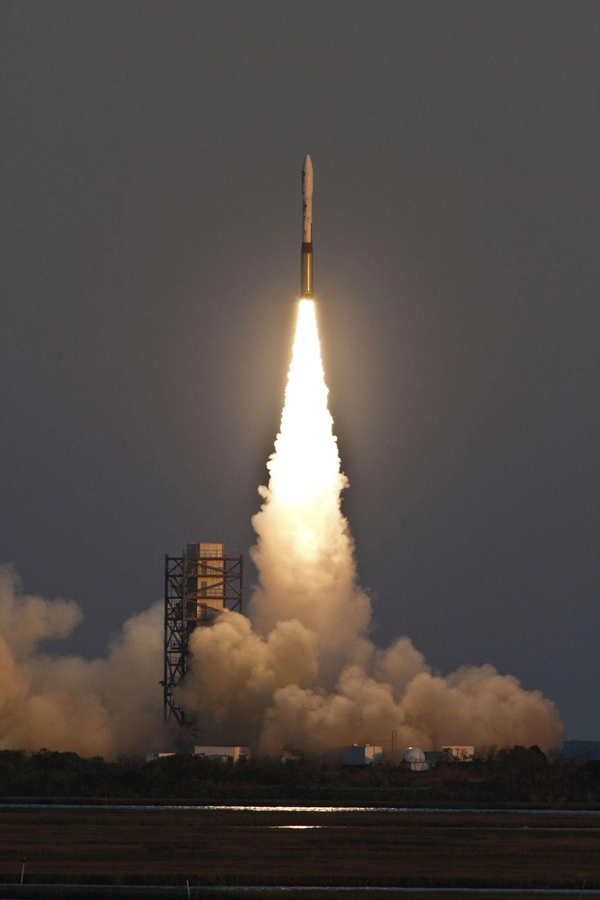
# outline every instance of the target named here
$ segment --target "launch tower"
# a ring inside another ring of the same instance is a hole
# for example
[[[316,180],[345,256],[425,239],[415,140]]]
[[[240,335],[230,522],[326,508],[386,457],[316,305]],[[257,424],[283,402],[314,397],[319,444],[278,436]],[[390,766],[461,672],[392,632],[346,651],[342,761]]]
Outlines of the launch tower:
[[[175,722],[185,731],[194,733],[194,722],[175,702],[175,689],[186,676],[189,637],[196,628],[210,626],[225,610],[243,612],[243,555],[224,551],[223,543],[188,542],[186,550],[178,557],[166,556],[165,563],[164,679],[164,722]]]

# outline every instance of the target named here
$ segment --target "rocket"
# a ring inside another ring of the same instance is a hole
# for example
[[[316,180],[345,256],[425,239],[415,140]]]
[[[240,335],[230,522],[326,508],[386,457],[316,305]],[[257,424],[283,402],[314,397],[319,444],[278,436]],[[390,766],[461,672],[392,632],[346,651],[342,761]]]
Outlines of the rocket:
[[[313,175],[312,162],[308,154],[304,161],[302,172],[303,222],[303,238],[301,254],[301,299],[313,299],[313,261],[312,238],[312,209]]]

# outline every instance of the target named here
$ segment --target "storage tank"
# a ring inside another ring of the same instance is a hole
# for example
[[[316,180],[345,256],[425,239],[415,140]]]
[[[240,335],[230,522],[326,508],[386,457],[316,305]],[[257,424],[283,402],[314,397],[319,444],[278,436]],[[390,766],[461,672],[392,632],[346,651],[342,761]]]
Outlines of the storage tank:
[[[423,771],[429,769],[429,764],[426,759],[424,751],[420,748],[416,747],[409,747],[404,751],[403,758],[404,764],[413,771]]]

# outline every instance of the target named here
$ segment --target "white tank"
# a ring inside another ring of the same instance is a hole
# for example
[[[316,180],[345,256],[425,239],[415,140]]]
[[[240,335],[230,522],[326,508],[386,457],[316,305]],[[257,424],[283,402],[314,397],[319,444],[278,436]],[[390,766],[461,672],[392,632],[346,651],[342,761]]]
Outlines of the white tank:
[[[404,763],[413,771],[420,771],[428,769],[429,765],[426,760],[424,752],[421,748],[415,747],[409,747],[404,751],[403,758]]]

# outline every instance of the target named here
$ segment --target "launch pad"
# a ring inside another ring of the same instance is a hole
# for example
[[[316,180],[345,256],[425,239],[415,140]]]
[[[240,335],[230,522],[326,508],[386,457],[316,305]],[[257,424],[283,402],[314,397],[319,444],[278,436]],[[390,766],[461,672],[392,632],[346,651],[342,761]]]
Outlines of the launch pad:
[[[226,610],[243,613],[243,554],[225,551],[222,543],[188,542],[186,550],[179,557],[165,556],[164,676],[164,718],[166,723],[176,723],[195,738],[195,721],[176,703],[175,690],[185,677],[188,667],[188,645],[190,636],[196,628],[210,626]]]

